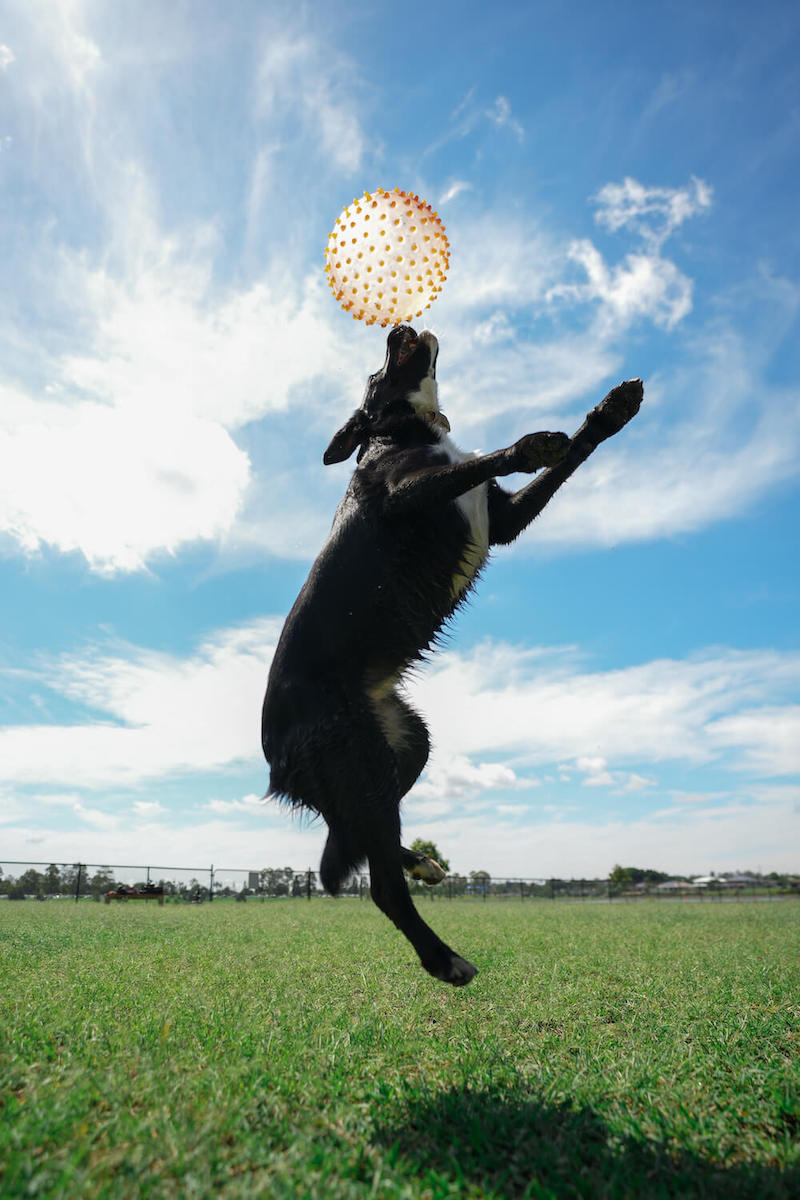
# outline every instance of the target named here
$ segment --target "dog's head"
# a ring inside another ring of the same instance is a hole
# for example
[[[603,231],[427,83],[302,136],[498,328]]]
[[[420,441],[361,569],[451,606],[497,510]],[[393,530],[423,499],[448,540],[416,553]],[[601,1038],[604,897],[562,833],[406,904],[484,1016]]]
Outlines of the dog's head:
[[[334,436],[323,457],[326,464],[344,461],[369,438],[387,430],[399,420],[416,416],[446,431],[450,429],[446,417],[439,410],[435,372],[438,349],[437,338],[428,330],[418,334],[409,326],[396,326],[388,335],[385,361],[380,370],[369,377],[362,406]]]

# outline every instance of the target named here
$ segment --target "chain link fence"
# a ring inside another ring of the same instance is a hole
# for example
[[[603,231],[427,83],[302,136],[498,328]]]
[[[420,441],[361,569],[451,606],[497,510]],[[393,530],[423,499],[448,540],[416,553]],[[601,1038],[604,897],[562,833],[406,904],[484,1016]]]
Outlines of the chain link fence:
[[[239,900],[309,899],[326,896],[313,869],[277,868],[245,868],[76,863],[53,863],[0,860],[0,900],[37,899],[105,900],[158,899],[159,903],[198,903],[232,899]],[[690,900],[711,901],[800,897],[800,879],[791,876],[745,877],[717,877],[711,883],[695,884],[686,879],[657,884],[616,885],[607,879],[568,879],[525,877],[499,877],[480,871],[465,875],[454,873],[432,888],[409,878],[409,888],[413,896],[431,901],[461,899],[475,902],[576,901],[635,902],[645,900]],[[344,884],[340,898],[369,899],[369,875],[356,873]]]

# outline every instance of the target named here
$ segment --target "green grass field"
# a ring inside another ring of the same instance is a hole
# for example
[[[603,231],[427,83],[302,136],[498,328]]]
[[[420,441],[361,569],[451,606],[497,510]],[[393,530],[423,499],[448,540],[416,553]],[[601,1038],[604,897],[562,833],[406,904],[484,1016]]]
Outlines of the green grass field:
[[[798,1197],[800,1188],[800,906],[796,902],[633,905],[447,902],[423,903],[423,911],[446,940],[480,966],[480,976],[466,989],[452,989],[425,976],[406,943],[369,902],[316,900],[194,906],[3,903],[0,911],[0,1195],[10,1197],[718,1197]]]

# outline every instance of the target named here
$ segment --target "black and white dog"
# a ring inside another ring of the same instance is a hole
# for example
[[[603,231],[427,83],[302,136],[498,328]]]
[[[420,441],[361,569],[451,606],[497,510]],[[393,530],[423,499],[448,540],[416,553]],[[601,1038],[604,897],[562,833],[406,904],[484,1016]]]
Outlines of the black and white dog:
[[[441,941],[415,910],[403,873],[404,866],[431,883],[444,877],[438,864],[401,846],[399,804],[423,770],[429,753],[428,730],[401,690],[404,673],[423,657],[475,582],[493,545],[510,543],[535,518],[555,492],[601,442],[619,431],[637,413],[644,391],[638,378],[613,388],[573,437],[549,431],[527,435],[511,446],[480,457],[460,452],[449,438],[449,425],[438,405],[435,372],[438,344],[433,334],[401,326],[389,332],[384,366],[369,378],[363,404],[335,435],[323,457],[326,464],[344,461],[358,448],[357,467],[336,513],[331,531],[286,621],[274,655],[263,708],[262,743],[271,770],[270,793],[323,816],[329,830],[320,868],[321,883],[334,895],[357,866],[368,860],[373,900],[412,943],[425,969],[438,979],[460,986],[470,981],[477,969]],[[548,469],[513,495],[499,486],[495,476]]]

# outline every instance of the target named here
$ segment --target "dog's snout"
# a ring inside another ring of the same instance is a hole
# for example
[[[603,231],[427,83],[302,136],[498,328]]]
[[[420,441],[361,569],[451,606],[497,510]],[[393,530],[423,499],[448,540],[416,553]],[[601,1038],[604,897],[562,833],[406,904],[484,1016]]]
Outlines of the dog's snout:
[[[439,348],[438,340],[434,334],[429,330],[423,330],[419,336],[419,341],[423,343],[428,349],[430,357],[429,372],[434,378]]]

